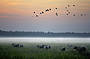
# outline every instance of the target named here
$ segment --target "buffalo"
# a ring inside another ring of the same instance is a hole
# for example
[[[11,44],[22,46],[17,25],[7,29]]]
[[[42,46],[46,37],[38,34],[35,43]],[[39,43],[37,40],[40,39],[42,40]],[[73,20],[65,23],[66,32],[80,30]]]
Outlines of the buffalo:
[[[21,44],[12,43],[13,48],[14,47],[19,47],[17,48],[22,47],[24,46]]]
[[[62,48],[61,51],[65,51],[66,49],[67,48]]]
[[[37,45],[38,48],[43,49],[50,49],[52,47],[49,45]]]
[[[75,46],[73,49],[81,53],[84,52],[86,52],[87,48],[86,50],[86,47],[79,47]]]

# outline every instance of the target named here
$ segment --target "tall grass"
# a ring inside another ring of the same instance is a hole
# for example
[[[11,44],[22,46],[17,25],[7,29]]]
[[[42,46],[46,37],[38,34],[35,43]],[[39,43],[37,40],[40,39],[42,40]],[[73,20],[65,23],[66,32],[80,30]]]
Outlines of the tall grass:
[[[24,47],[22,48],[16,48],[11,46],[13,45],[9,44],[0,44],[0,59],[89,59],[89,56],[80,54],[79,52],[75,51],[74,52],[71,48],[67,48],[67,45],[61,44],[57,44],[55,45],[56,44],[51,44],[52,48],[50,49],[40,49],[35,46],[38,44],[24,44]],[[68,49],[65,51],[61,51],[61,48],[64,47]],[[87,48],[88,46],[88,50],[90,48],[88,44]]]

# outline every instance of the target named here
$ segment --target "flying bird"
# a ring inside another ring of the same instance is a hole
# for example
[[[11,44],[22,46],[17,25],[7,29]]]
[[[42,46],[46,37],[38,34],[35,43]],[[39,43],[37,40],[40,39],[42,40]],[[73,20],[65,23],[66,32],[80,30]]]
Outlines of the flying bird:
[[[44,13],[42,10],[42,15]]]
[[[74,4],[73,6],[75,6]]]
[[[59,8],[54,8],[57,9]]]
[[[49,10],[51,10],[50,8]]]
[[[58,13],[56,13],[56,16],[58,16]]]
[[[83,16],[83,14],[80,15]]]
[[[67,9],[67,7],[64,8]]]
[[[34,13],[35,13],[35,12],[34,11]]]
[[[71,13],[69,12],[68,12],[69,14]]]
[[[47,10],[49,9],[45,10],[46,12],[50,10]]]
[[[70,7],[70,5],[67,6]]]
[[[36,17],[39,17],[37,14]]]
[[[41,11],[40,14],[42,14]]]
[[[83,15],[86,16],[86,14]]]
[[[68,15],[70,14],[65,14]]]
[[[75,16],[75,14],[72,15]]]

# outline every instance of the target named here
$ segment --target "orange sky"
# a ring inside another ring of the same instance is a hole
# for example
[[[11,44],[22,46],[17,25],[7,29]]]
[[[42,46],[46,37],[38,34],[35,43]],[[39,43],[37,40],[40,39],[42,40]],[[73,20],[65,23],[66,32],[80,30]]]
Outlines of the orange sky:
[[[83,32],[86,31],[90,32],[90,30],[88,30],[88,25],[90,28],[90,0],[1,0],[0,3],[0,28],[3,28],[7,30],[32,30],[41,31],[39,30],[44,31],[69,31],[67,30],[72,31],[79,31]],[[75,8],[71,7],[70,8],[69,10],[73,13],[71,15],[67,17],[66,15],[62,16],[61,15],[64,14],[65,14],[65,8],[68,4],[71,5],[75,4],[76,5]],[[38,13],[40,13],[40,11],[44,11],[48,8],[52,8],[53,10],[49,12],[44,14],[37,18],[34,15],[33,17],[33,12],[36,11]],[[78,15],[82,14],[80,13],[84,13],[88,15],[85,17],[78,17]],[[55,12],[58,12],[60,14],[60,16],[57,17],[55,14]],[[76,17],[71,16],[74,14],[78,14],[77,15]],[[55,10],[55,8],[58,8],[58,11]],[[4,26],[9,26],[7,27]]]
[[[0,13],[4,14],[2,13],[7,14],[8,13],[12,14],[16,14],[23,15],[21,14],[26,15],[31,15],[34,10],[41,9],[42,10],[47,8],[51,8],[58,7],[59,9],[63,9],[67,4],[74,4],[78,5],[77,9],[80,9],[77,11],[80,11],[82,9],[86,9],[86,11],[89,11],[90,10],[89,6],[90,8],[90,3],[89,5],[90,1],[88,0],[1,0],[0,3],[0,7],[1,5],[0,9]]]

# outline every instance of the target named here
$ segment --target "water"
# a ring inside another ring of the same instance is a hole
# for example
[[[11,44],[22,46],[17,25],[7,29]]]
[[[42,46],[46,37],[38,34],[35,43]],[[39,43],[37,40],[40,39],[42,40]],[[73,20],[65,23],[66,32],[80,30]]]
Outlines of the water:
[[[31,43],[90,43],[90,38],[24,38],[20,37],[22,38],[18,37],[20,38],[16,37],[18,38],[14,38],[10,37],[12,38],[0,38],[0,43],[1,43],[5,42],[4,43],[8,42],[9,43],[16,42],[20,43],[20,42],[24,43],[22,42]]]

